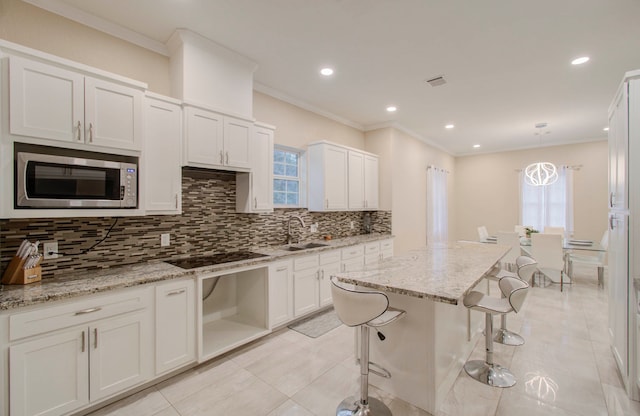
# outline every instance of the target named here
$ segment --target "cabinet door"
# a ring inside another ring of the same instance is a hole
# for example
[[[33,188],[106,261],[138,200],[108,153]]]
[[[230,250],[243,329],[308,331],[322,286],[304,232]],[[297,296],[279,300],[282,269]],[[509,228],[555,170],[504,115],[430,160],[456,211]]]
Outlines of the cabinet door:
[[[381,259],[385,259],[389,258],[393,256],[393,241],[394,240],[390,239],[388,240],[384,240],[380,242],[380,249]]]
[[[185,152],[186,164],[217,166],[222,166],[224,162],[223,139],[224,117],[220,114],[187,106],[185,113],[185,142],[186,148]]]
[[[622,92],[617,99],[615,107],[609,118],[609,207],[615,209],[627,209],[628,205],[626,180],[628,171],[627,166],[628,140],[629,135],[628,124],[628,85],[626,82],[623,87]]]
[[[316,310],[319,306],[319,286],[318,282],[319,278],[319,269],[314,268],[294,272],[294,316],[297,317]]]
[[[151,369],[153,361],[153,355],[149,354],[153,347],[149,312],[146,310],[101,321],[97,325],[90,328],[90,344],[89,348],[90,366],[90,397],[92,401],[106,397],[148,380],[151,376]]]
[[[140,150],[142,146],[143,127],[142,106],[143,94],[140,90],[100,80],[87,77],[85,81],[85,142],[94,145],[123,149]]]
[[[252,158],[253,162],[251,178],[252,184],[253,206],[256,211],[273,211],[273,143],[274,139],[273,130],[257,127],[254,134],[252,153]]]
[[[89,399],[88,374],[88,340],[87,329],[75,329],[12,346],[9,351],[10,415],[59,415],[68,413],[88,403]]]
[[[195,360],[195,285],[193,280],[183,280],[163,284],[156,286],[156,335],[155,339],[156,353],[156,362],[155,371],[156,375],[166,372]]]
[[[320,274],[319,286],[320,306],[324,306],[332,304],[331,285],[330,281],[330,277],[340,273],[340,262],[335,263],[323,265]]]
[[[348,205],[349,209],[354,209],[356,210],[365,208],[365,193],[364,170],[364,165],[365,161],[363,153],[349,150],[348,154]]]
[[[378,209],[379,205],[379,167],[378,157],[370,155],[364,155],[364,191],[365,209]]]
[[[609,273],[609,322],[610,342],[613,354],[623,379],[627,380],[629,375],[628,360],[628,322],[629,306],[628,302],[629,296],[628,251],[628,216],[624,214],[610,214],[610,220],[608,261]]]
[[[16,57],[10,57],[9,68],[9,104],[10,130],[12,134],[71,142],[84,142],[84,78],[79,74],[37,62],[31,61]]]
[[[146,200],[145,207],[146,211],[173,213],[180,213],[181,207],[181,157],[182,135],[182,111],[179,105],[155,99],[147,98],[145,104],[146,135],[144,156],[145,164]]]
[[[348,167],[348,163],[347,150],[336,146],[329,145],[325,145],[324,154],[324,164],[323,168],[324,172],[325,200],[325,204],[326,210],[346,210],[348,207],[348,189],[347,185]]]
[[[241,120],[229,117],[224,117],[224,164],[229,167],[243,168],[247,170],[251,168],[251,161],[250,157],[252,124],[246,121]]]
[[[364,264],[364,256],[354,258],[342,261],[342,271],[345,272],[360,270],[363,268]]]
[[[293,291],[293,276],[291,270],[291,263],[287,262],[272,264],[269,268],[269,322],[270,328],[283,324],[293,319],[294,315],[294,311],[293,300],[294,296]]]

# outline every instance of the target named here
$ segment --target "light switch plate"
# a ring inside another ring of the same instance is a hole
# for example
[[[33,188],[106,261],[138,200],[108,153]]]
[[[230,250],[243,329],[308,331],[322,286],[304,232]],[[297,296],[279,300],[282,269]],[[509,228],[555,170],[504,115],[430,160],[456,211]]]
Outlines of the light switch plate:
[[[45,260],[50,259],[55,259],[59,257],[58,253],[57,255],[58,249],[58,245],[57,241],[53,241],[51,242],[47,242],[43,243],[43,248],[44,258]],[[51,253],[53,254],[48,254]]]
[[[310,225],[310,230],[313,234],[314,233],[318,232],[318,223],[314,223]]]
[[[161,239],[161,247],[165,247],[170,246],[170,234],[168,233],[162,233],[161,236],[160,241]]]

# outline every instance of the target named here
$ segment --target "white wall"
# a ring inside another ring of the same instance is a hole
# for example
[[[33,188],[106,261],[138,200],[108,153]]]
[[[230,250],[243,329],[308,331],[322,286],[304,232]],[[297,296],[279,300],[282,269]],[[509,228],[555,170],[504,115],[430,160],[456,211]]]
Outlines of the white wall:
[[[539,161],[548,161],[560,165],[583,165],[574,175],[574,228],[576,237],[599,240],[607,227],[608,161],[608,147],[607,140],[581,144],[558,146],[526,150],[486,154],[456,158],[455,166],[457,181],[455,193],[456,204],[457,234],[458,239],[468,239],[477,240],[477,226],[485,225],[491,235],[499,231],[512,231],[514,225],[519,223],[519,193],[518,170],[525,168],[528,164]]]

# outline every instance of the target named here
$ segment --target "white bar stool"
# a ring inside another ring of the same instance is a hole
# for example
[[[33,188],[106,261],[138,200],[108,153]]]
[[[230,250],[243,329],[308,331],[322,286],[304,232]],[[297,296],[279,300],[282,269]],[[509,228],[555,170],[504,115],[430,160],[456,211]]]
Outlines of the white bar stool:
[[[503,298],[495,298],[476,291],[471,292],[465,296],[463,303],[467,308],[480,311],[485,313],[485,334],[486,356],[485,361],[479,360],[467,361],[463,367],[469,376],[485,384],[496,387],[510,387],[516,384],[515,376],[507,369],[493,362],[493,315],[519,311],[525,299],[529,285],[520,279],[511,277],[504,277],[498,282],[500,289],[507,296]]]
[[[351,396],[343,400],[339,405],[336,411],[337,416],[355,415],[360,416],[392,416],[391,411],[384,403],[377,399],[368,397],[368,375],[370,371],[383,377],[390,378],[390,373],[385,369],[374,363],[369,361],[369,327],[377,328],[393,322],[405,315],[405,311],[389,307],[388,297],[383,292],[369,291],[357,291],[356,286],[340,283],[333,275],[331,279],[331,289],[334,307],[337,315],[344,324],[351,327],[360,326],[360,372],[361,376],[360,397]],[[378,336],[382,342],[385,336],[378,332]],[[380,371],[370,369],[370,365],[377,367]]]
[[[507,314],[501,314],[501,327],[495,332],[494,341],[505,345],[514,346],[518,346],[523,345],[525,341],[523,337],[518,334],[507,329]],[[519,256],[516,261],[517,269],[517,277],[526,282],[529,282],[533,275],[537,270],[537,262],[532,258],[525,256]],[[502,297],[506,297],[506,293],[502,293]]]

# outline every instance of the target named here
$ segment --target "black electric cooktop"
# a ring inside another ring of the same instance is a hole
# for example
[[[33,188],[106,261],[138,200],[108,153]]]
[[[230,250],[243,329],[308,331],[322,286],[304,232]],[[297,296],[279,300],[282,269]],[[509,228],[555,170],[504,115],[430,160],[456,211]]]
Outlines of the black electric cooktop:
[[[213,265],[258,258],[267,256],[267,255],[246,251],[235,251],[237,252],[221,253],[207,256],[195,257],[165,261],[168,263],[184,269],[190,269]]]

